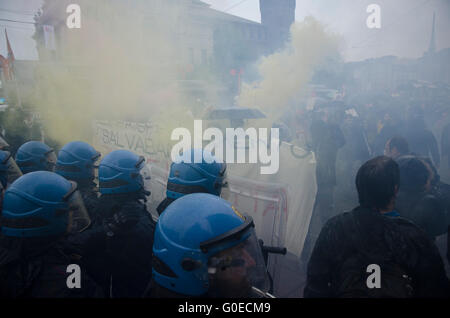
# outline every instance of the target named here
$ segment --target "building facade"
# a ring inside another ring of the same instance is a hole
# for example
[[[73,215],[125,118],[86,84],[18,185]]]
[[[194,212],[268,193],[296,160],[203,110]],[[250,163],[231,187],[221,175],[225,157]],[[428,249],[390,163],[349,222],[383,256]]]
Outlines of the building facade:
[[[77,30],[69,29],[66,25],[68,0],[45,0],[42,9],[42,13],[36,20],[36,30],[35,38],[41,63],[65,63],[82,77],[84,72],[93,64],[97,63],[101,56],[89,58],[89,50],[83,50],[84,44],[105,42],[105,35],[98,31],[104,29],[117,30],[117,36],[124,38],[122,46],[129,46],[130,58],[138,64],[146,66],[151,58],[159,60],[158,65],[161,69],[148,71],[159,72],[177,72],[172,77],[179,80],[212,82],[208,75],[214,74],[218,81],[234,94],[239,88],[240,76],[246,72],[247,67],[261,56],[272,52],[283,44],[288,38],[290,24],[295,20],[295,0],[261,0],[262,23],[258,23],[212,9],[209,5],[198,0],[154,0],[150,1],[140,0],[127,1],[125,6],[122,1],[113,0],[77,1],[81,8],[82,28]],[[49,36],[55,39],[49,47]],[[164,42],[170,44],[170,48],[164,49]],[[139,39],[139,41],[126,41],[127,38]],[[164,71],[164,65],[169,66]]]

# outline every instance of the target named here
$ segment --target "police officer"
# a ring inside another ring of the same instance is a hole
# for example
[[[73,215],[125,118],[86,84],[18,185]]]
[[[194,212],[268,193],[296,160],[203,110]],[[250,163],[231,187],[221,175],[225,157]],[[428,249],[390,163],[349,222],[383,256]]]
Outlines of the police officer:
[[[220,163],[210,152],[199,149],[195,149],[187,151],[179,157],[171,165],[167,185],[166,198],[157,206],[157,211],[159,215],[175,200],[187,194],[196,193],[209,193],[217,196],[221,196],[227,199],[228,195],[228,186],[225,163]],[[202,162],[198,163],[193,162],[196,156],[202,158]],[[189,157],[189,161],[184,159]]]
[[[125,150],[116,150],[105,156],[99,166],[99,190],[101,194],[96,212],[99,218],[96,226],[90,229],[91,234],[86,246],[90,247],[82,254],[89,271],[110,297],[119,298],[141,296],[151,276],[151,265],[154,223],[144,203],[149,193],[144,188],[144,182],[141,171],[145,164],[145,158]]]
[[[53,171],[56,161],[56,156],[54,150],[47,145],[39,141],[29,141],[18,148],[15,159],[17,164],[21,170],[23,174],[35,171]]]
[[[13,183],[5,193],[2,217],[2,236],[0,240],[0,297],[16,298],[29,297],[102,297],[102,292],[81,267],[79,274],[79,288],[69,288],[67,282],[69,274],[67,273],[68,265],[76,263],[68,253],[63,237],[68,233],[80,232],[88,226],[90,221],[75,182],[71,182],[52,172],[40,171],[22,176]]]
[[[197,297],[249,297],[256,296],[255,291],[262,295],[269,289],[269,282],[262,254],[255,232],[252,218],[236,210],[229,202],[211,194],[197,193],[184,196],[172,203],[160,217],[156,226],[153,250],[154,259],[153,264],[153,278],[145,295],[158,298]]]
[[[22,175],[22,173],[13,158],[10,152],[2,150],[0,150],[0,182],[5,190],[11,184]]]
[[[77,233],[73,235],[69,235],[67,239],[73,247],[73,252],[79,256],[81,262],[84,262],[84,255],[86,250],[89,249],[89,240],[94,230],[98,228],[98,216],[95,212],[98,201],[98,191],[94,182],[95,176],[95,163],[100,158],[101,154],[88,144],[80,141],[76,141],[66,144],[59,152],[55,168],[55,172],[69,180],[77,182],[79,190],[91,220],[91,226],[81,233]]]
[[[86,207],[92,219],[92,213],[95,208],[97,201],[97,197],[96,184],[94,183],[95,175],[95,163],[100,158],[101,154],[97,151],[89,144],[81,141],[74,141],[67,144],[59,151],[57,161],[56,160],[55,172],[69,180],[77,182],[81,194]]]

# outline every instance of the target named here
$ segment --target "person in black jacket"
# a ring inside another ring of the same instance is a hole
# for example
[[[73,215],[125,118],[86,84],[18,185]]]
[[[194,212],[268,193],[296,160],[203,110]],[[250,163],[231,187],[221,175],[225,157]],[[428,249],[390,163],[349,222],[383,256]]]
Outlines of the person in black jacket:
[[[427,129],[423,115],[423,111],[420,109],[411,109],[408,114],[408,118],[407,122],[405,126],[404,136],[408,142],[409,146],[411,152],[417,155],[431,158],[433,161],[434,167],[435,165],[438,169],[440,165],[440,156],[437,141],[434,135],[431,131]]]
[[[99,190],[101,194],[96,212],[97,218],[95,224],[87,231],[82,258],[92,276],[103,288],[109,297],[119,298],[140,297],[143,293],[151,277],[153,236],[155,224],[145,205],[146,198],[150,193],[145,190],[143,178],[141,171],[145,164],[145,157],[140,157],[129,151],[123,150],[116,150],[105,156],[99,166]]]
[[[307,282],[303,295],[308,298],[335,297],[449,297],[449,283],[445,273],[442,260],[436,247],[423,231],[411,222],[400,217],[394,209],[396,196],[400,183],[400,172],[397,163],[388,157],[376,157],[363,165],[357,173],[356,184],[360,205],[352,211],[334,217],[328,221],[320,233],[308,265]],[[369,265],[378,266],[381,283],[377,289],[367,283]]]
[[[408,142],[404,138],[399,136],[396,136],[391,138],[386,142],[384,151],[384,155],[389,157],[395,160],[400,157],[406,155],[410,154]]]
[[[401,216],[410,220],[426,232],[433,241],[438,236],[447,232],[447,217],[445,208],[442,200],[433,193],[433,186],[434,172],[430,165],[422,159],[410,155],[399,157],[397,160],[400,170],[400,190],[397,197],[396,203],[396,207]]]
[[[317,191],[310,224],[301,257],[303,264],[306,264],[318,235],[322,226],[330,217],[334,215],[334,191],[336,184],[336,162],[338,150],[345,145],[346,141],[342,131],[338,124],[333,120],[329,118],[330,114],[328,109],[324,109],[316,115],[320,116],[314,120],[311,125],[311,146],[317,162],[316,167],[316,171]]]
[[[376,135],[372,145],[373,149],[373,155],[382,155],[384,148],[383,148],[388,140],[393,137],[399,134],[401,129],[401,124],[399,120],[395,118],[394,114],[389,113],[391,112],[387,112],[384,114],[383,121],[379,123],[382,127],[377,135]]]

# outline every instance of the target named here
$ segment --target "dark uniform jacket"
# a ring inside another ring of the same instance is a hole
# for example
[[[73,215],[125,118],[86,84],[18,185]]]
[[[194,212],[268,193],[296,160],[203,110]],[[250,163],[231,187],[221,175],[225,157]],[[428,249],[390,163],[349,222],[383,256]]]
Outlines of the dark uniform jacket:
[[[92,184],[92,186],[80,188],[80,192],[85,206],[91,218],[95,217],[94,213],[97,207],[98,201],[98,193],[93,186],[96,184]]]
[[[73,272],[71,271],[67,272],[70,264],[78,264],[78,259],[72,257],[70,248],[60,238],[44,239],[26,239],[2,237],[0,240],[0,298],[81,298],[104,297],[102,290],[90,277],[83,267],[84,266],[80,266],[80,288],[69,288],[67,280]]]
[[[436,247],[423,231],[411,222],[400,217],[389,217],[368,209],[358,207],[352,211],[332,218],[325,224],[319,236],[308,264],[307,283],[304,292],[304,296],[309,298],[332,297],[354,297],[341,288],[343,282],[359,278],[363,279],[364,289],[368,277],[367,268],[370,264],[380,265],[382,278],[384,264],[396,264],[405,271],[412,281],[413,290],[412,297],[448,297],[449,287],[442,260]],[[345,277],[345,266],[352,266],[358,271],[353,274],[357,277]],[[363,293],[379,292],[384,292],[379,290],[363,290]],[[355,260],[354,264],[349,265],[349,260]],[[351,221],[353,228],[347,226]],[[368,297],[363,294],[359,297]]]
[[[92,277],[102,286],[106,294],[115,298],[141,297],[151,277],[152,267],[152,253],[154,229],[155,225],[144,203],[132,195],[107,195],[101,197],[96,212],[97,216],[90,228],[87,230],[81,246],[83,247],[82,259]]]

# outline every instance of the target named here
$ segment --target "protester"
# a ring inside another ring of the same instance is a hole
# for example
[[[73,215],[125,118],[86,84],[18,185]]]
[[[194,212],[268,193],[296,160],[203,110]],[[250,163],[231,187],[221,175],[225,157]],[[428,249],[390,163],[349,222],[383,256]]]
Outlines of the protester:
[[[306,298],[325,297],[392,297],[396,298],[415,297],[449,297],[449,283],[445,273],[442,260],[436,247],[423,231],[411,222],[400,217],[395,208],[395,201],[400,185],[400,171],[396,162],[386,157],[377,157],[368,161],[359,170],[355,181],[360,205],[351,211],[332,218],[324,226],[317,241],[308,265],[307,282],[304,293]],[[381,270],[379,288],[371,288],[367,285],[368,267],[371,263],[377,265]]]

